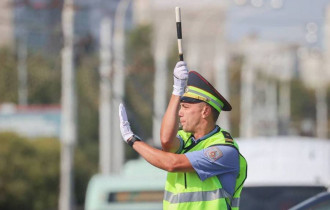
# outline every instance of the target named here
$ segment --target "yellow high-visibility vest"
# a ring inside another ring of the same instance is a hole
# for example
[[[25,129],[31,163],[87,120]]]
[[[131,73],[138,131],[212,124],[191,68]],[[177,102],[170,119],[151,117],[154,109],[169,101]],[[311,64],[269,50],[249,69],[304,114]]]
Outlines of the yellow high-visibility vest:
[[[239,159],[240,169],[239,174],[236,180],[235,190],[233,196],[232,196],[224,190],[217,176],[210,177],[203,181],[202,182],[196,172],[168,172],[163,203],[163,210],[206,210],[210,209],[215,210],[227,210],[227,204],[230,205],[232,210],[239,210],[239,202],[241,191],[243,187],[243,184],[247,176],[247,163],[244,157],[239,153]],[[206,139],[194,144],[190,134],[181,130],[178,133],[184,141],[184,147],[181,152],[183,154],[187,152],[202,150],[211,146],[222,145],[232,146],[239,152],[239,149],[237,144],[231,137],[229,133],[219,128],[219,131]]]

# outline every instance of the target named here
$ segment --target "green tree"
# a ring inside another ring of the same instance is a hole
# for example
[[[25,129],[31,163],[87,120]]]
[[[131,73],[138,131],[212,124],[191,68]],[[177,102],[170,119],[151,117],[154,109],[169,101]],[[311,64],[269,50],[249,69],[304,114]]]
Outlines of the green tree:
[[[50,57],[36,53],[30,53],[28,60],[27,66],[28,76],[28,100],[29,104],[59,104],[61,96],[61,56]]]
[[[291,82],[291,90],[293,94],[291,94],[291,100],[292,120],[302,121],[305,118],[315,118],[316,111],[315,108],[315,93],[313,90],[306,88],[301,80],[295,79]]]
[[[29,141],[12,133],[5,133],[0,135],[0,172],[1,176],[0,195],[0,209],[47,209],[45,208],[51,209],[55,208],[57,204],[58,186],[58,175],[59,151],[58,142],[54,139],[45,139],[39,144],[40,140],[34,141]]]
[[[0,64],[1,62],[0,69],[0,103],[8,102],[12,102],[16,103],[17,102],[18,94],[17,70],[15,57],[13,52],[8,49],[4,48],[0,48]]]
[[[152,134],[152,120],[153,106],[154,74],[154,63],[152,53],[152,29],[150,25],[141,25],[131,30],[128,34],[126,48],[126,68],[127,72],[126,79],[126,86],[125,101],[128,108],[132,113],[131,122],[133,128],[139,135],[145,139],[150,138]]]
[[[60,57],[50,57],[43,55],[29,52],[26,63],[26,67],[28,75],[27,81],[28,101],[29,104],[58,104],[60,101],[61,85],[60,87],[61,81],[60,77],[61,73],[60,62]],[[18,103],[18,85],[17,59],[14,53],[8,49],[2,48],[0,51],[0,103],[7,102]]]
[[[0,209],[7,210],[22,209],[31,210],[57,209],[59,190],[59,170],[60,144],[58,139],[48,138],[30,139],[24,138],[12,133],[0,133]],[[83,205],[87,184],[91,174],[95,173],[95,167],[81,151],[77,150],[75,156],[75,184],[76,200],[79,207]]]

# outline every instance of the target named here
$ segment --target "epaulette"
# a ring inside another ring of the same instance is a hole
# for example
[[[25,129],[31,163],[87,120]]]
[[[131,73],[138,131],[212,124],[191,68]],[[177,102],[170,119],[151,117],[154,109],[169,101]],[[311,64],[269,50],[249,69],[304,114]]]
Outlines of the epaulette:
[[[229,133],[225,131],[220,131],[223,133],[226,143],[232,143],[233,145],[234,141],[232,137],[231,137],[230,133]]]

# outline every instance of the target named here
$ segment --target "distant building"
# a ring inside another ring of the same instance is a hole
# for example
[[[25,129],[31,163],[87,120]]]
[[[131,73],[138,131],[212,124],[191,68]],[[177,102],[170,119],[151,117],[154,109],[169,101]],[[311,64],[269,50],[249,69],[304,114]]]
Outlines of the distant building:
[[[61,47],[61,13],[63,2],[63,0],[23,0],[25,1],[17,0],[13,0],[14,29],[14,34],[16,43],[25,43],[28,49],[41,50],[48,52],[54,51],[57,52]]]
[[[61,21],[62,17],[62,11],[64,0],[12,0],[13,2],[14,34],[16,43],[25,42],[28,48],[39,51],[53,52],[58,53],[62,46],[62,25]],[[75,2],[75,19],[74,26],[76,51],[87,50],[87,51],[91,49],[91,45],[96,44],[92,41],[98,40],[99,32],[99,25],[103,16],[106,15],[112,17],[114,16],[119,0],[80,0]]]
[[[211,0],[197,1],[184,0],[178,1],[148,0],[136,0],[134,3],[133,17],[136,24],[151,24],[153,27],[153,36],[155,42],[159,41],[167,43],[166,46],[176,46],[176,36],[175,11],[176,6],[181,7],[183,53],[190,69],[192,69],[201,73],[213,83],[215,77],[213,73],[214,69],[214,61],[217,48],[225,43],[225,27],[226,15],[228,8],[228,3],[225,1],[215,1]]]
[[[13,11],[11,5],[11,0],[1,0],[0,3],[0,32],[1,36],[0,43],[0,47],[7,46],[12,46],[13,44]]]
[[[33,106],[35,105],[27,106],[17,106],[13,104],[2,104],[0,107],[0,132],[14,132],[20,135],[28,137],[60,137],[61,110],[60,106],[54,105],[41,105]]]

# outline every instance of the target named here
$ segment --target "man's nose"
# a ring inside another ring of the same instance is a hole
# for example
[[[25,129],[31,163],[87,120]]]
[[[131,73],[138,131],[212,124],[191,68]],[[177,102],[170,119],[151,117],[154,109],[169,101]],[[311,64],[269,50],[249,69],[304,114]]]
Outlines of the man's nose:
[[[183,113],[181,109],[179,109],[178,116],[181,117],[183,116]]]

